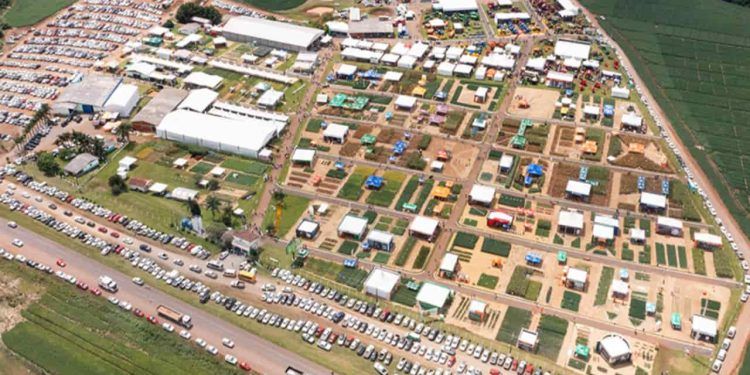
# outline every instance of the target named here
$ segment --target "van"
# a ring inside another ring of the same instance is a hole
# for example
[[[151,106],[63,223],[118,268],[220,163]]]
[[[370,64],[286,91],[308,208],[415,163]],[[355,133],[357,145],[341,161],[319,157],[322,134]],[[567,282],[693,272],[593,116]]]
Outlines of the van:
[[[224,269],[223,275],[224,277],[235,278],[237,274],[235,269],[226,269],[225,271]]]
[[[220,261],[216,260],[212,260],[207,263],[207,267],[218,271],[223,271],[224,269],[223,263]]]
[[[735,326],[730,326],[728,330],[727,335],[728,338],[732,339],[735,337],[736,333],[737,330]]]

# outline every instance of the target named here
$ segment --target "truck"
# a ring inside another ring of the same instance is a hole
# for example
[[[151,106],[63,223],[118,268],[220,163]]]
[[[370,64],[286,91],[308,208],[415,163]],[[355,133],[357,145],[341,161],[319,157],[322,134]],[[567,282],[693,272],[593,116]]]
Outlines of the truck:
[[[110,277],[105,275],[101,275],[98,279],[98,284],[102,289],[112,293],[116,293],[118,291],[118,287],[116,282]]]
[[[157,308],[157,314],[167,319],[188,329],[192,328],[193,324],[189,315],[183,314],[171,308],[164,305],[159,305]]]

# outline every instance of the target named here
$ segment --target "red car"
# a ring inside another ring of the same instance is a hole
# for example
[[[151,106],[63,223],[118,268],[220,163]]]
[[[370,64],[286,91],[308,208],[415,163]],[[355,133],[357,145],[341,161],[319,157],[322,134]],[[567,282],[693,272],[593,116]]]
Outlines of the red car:
[[[62,267],[66,267],[66,263],[61,259],[57,259],[56,264],[57,266]]]
[[[102,233],[107,233],[108,231],[106,227],[100,227],[99,226],[98,231]]]
[[[140,318],[144,316],[144,314],[140,309],[136,308],[132,311],[135,316]]]
[[[115,238],[119,238],[120,236],[121,235],[117,232],[111,232],[110,235]]]
[[[97,288],[94,288],[90,289],[90,291],[93,295],[98,296],[99,296],[103,293]]]
[[[250,371],[252,369],[250,365],[248,363],[244,362],[240,362],[238,366],[241,369],[245,371]]]
[[[89,289],[89,286],[85,283],[81,281],[80,281],[76,283],[76,286],[80,289],[85,291]]]
[[[158,319],[156,317],[149,315],[147,319],[150,323],[155,324],[155,325],[158,324]]]

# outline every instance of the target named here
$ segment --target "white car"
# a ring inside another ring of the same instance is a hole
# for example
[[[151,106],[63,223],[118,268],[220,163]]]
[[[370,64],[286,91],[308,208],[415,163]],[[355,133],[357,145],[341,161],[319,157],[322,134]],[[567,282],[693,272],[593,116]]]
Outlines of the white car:
[[[144,282],[142,278],[138,277],[134,277],[132,280],[133,283],[139,286],[143,286],[144,284]]]
[[[16,222],[12,221],[11,221],[9,222],[8,222],[7,226],[11,228],[17,228],[17,226],[18,226]]]
[[[234,348],[235,344],[231,339],[224,337],[226,338],[222,338],[222,344],[226,347],[230,348]]]
[[[168,323],[164,323],[163,322],[162,327],[165,331],[170,332],[170,333],[174,331],[174,327],[170,324]]]
[[[24,245],[23,241],[22,241],[19,239],[16,238],[12,240],[12,244],[17,247],[23,247]]]
[[[218,349],[212,345],[208,345],[206,348],[206,351],[213,355],[217,355],[218,353]]]
[[[205,340],[201,338],[197,338],[195,341],[195,342],[199,347],[204,348],[205,348],[207,344]]]
[[[229,354],[225,355],[225,356],[224,360],[231,365],[236,365],[238,361],[237,358],[232,355]]]
[[[191,333],[186,330],[181,330],[180,335],[179,333],[180,337],[181,337],[187,340],[189,340],[191,337]]]

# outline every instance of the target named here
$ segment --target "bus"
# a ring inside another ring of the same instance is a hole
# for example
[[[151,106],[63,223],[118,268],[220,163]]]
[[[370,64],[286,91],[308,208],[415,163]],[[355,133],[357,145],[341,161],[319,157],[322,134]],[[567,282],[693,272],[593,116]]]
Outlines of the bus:
[[[255,283],[256,281],[256,277],[257,269],[255,268],[250,269],[252,270],[246,271],[240,271],[238,274],[239,281],[240,280],[250,283]]]

